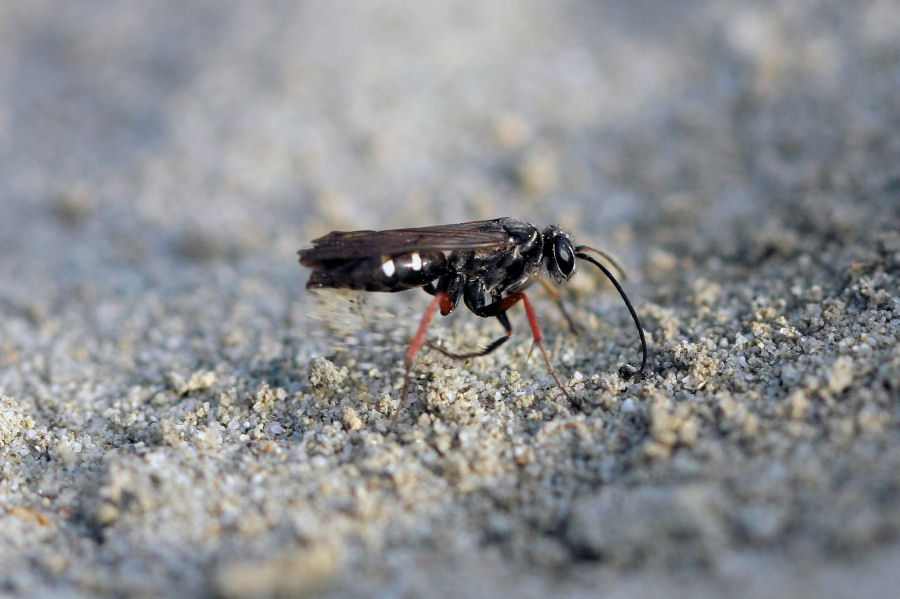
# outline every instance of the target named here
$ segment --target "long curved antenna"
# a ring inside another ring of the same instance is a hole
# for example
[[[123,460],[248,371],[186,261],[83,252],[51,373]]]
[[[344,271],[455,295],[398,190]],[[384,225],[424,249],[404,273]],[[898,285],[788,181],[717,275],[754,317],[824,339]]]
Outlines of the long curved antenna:
[[[640,368],[638,372],[643,372],[647,361],[647,347],[644,332],[639,318],[634,308],[622,287],[610,271],[605,266],[588,254],[584,253],[581,246],[576,249],[576,257],[590,262],[599,268],[603,273],[612,283],[624,301],[633,319],[639,335],[642,348],[642,360]]]
[[[611,255],[604,251],[599,249],[584,245],[574,247],[576,252],[593,252],[600,256],[612,265],[621,281],[626,281],[627,276],[624,270]]]

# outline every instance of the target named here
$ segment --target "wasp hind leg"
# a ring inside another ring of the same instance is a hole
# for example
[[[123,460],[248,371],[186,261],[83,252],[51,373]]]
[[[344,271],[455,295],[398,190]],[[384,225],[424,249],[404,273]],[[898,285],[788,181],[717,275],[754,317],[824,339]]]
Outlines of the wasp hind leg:
[[[403,388],[399,405],[391,420],[391,426],[395,425],[400,414],[407,402],[412,367],[416,355],[423,344],[427,330],[435,312],[439,307],[443,315],[449,313],[453,306],[453,301],[449,294],[443,291],[437,291],[428,306],[415,335],[404,357],[404,366],[405,370]]]

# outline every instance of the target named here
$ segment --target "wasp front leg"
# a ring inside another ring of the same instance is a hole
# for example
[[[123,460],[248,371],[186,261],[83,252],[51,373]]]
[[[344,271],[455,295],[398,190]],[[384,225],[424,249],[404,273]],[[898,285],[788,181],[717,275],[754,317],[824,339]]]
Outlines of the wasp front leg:
[[[540,276],[538,280],[554,301],[567,323],[570,332],[576,336],[580,336],[583,331],[582,327],[573,319],[565,305],[562,295],[558,289],[544,276]]]

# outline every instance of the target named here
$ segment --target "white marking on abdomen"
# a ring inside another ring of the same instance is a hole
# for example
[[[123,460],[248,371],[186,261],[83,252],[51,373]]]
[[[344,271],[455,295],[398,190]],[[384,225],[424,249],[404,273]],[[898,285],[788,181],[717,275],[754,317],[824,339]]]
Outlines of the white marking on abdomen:
[[[413,271],[420,271],[422,267],[423,263],[421,258],[418,252],[413,252],[411,255],[411,267]]]
[[[394,262],[392,259],[389,259],[383,262],[381,266],[382,270],[387,277],[393,276],[396,270]]]

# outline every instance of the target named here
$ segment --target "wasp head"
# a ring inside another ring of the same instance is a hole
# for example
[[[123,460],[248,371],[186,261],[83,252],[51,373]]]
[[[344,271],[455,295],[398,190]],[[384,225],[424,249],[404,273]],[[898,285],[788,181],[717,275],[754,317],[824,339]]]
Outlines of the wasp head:
[[[543,260],[549,274],[558,284],[567,280],[575,273],[575,250],[571,238],[559,228],[554,226],[549,226],[542,232],[543,242]]]

